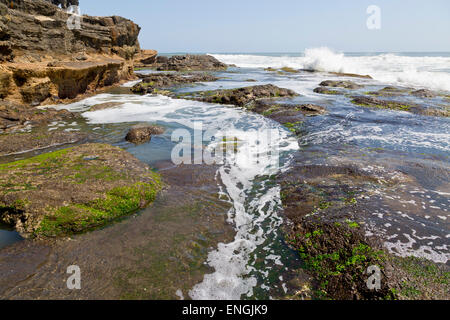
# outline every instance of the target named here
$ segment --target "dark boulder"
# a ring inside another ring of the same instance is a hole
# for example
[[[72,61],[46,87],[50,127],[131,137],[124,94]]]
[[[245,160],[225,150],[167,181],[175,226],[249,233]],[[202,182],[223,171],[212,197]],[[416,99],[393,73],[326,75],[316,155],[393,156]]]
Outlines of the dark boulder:
[[[129,131],[125,139],[130,142],[135,144],[144,143],[150,141],[152,136],[154,135],[158,135],[163,134],[165,130],[162,128],[158,126],[145,124],[140,124],[132,127]]]

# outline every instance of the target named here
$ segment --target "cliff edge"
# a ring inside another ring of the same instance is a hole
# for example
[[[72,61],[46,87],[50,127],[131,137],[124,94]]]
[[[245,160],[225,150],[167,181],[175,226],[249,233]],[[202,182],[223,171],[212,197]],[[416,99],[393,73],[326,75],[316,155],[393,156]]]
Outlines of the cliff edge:
[[[132,21],[118,16],[102,17],[80,16],[62,9],[79,1],[27,0],[0,0],[0,99],[12,101],[16,103],[35,105],[54,103],[61,99],[72,99],[83,93],[92,92],[101,87],[108,86],[133,77],[133,58],[141,53],[138,38],[140,27]]]

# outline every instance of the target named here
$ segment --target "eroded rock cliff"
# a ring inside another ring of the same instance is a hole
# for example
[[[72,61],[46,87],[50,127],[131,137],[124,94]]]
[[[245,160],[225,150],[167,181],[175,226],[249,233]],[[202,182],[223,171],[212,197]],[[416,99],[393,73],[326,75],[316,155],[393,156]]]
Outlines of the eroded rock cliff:
[[[140,27],[128,19],[116,16],[106,17],[77,16],[69,13],[48,0],[0,0],[0,80],[0,98],[22,103],[36,105],[53,102],[58,99],[74,98],[80,94],[95,90],[100,87],[111,85],[125,79],[133,78],[133,57],[140,52],[138,38]],[[78,1],[57,1],[63,8]]]

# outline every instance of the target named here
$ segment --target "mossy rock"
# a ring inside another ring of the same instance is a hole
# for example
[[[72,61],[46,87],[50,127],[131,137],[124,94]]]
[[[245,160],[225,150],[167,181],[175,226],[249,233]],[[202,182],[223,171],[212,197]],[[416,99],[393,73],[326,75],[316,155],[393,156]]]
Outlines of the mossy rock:
[[[338,91],[336,90],[332,90],[325,87],[318,87],[313,90],[315,93],[331,95],[343,95],[343,92]]]
[[[348,220],[340,222],[325,221],[313,218],[304,220],[288,237],[288,241],[298,252],[305,264],[305,268],[317,278],[315,297],[321,299],[383,299],[396,299],[388,282],[382,282],[382,289],[375,291],[369,289],[367,285],[367,271],[370,266],[377,266],[385,278],[385,271],[386,257],[384,252],[371,244],[364,236],[358,223]]]
[[[417,107],[417,106],[411,104],[400,102],[387,100],[383,100],[371,97],[359,96],[360,97],[355,97],[350,101],[354,104],[359,106],[366,107],[384,109],[388,109],[400,111],[413,111],[411,110]]]
[[[269,99],[290,98],[298,96],[298,94],[292,90],[278,87],[271,84],[265,85],[258,85],[233,89],[222,89],[210,91],[197,92],[195,97],[194,95],[192,99],[203,102],[241,106],[239,107],[249,106],[259,100],[264,99]]]
[[[10,163],[0,165],[0,221],[14,227],[26,237],[54,237],[80,233],[106,224],[120,217],[126,216],[151,203],[162,186],[159,175],[150,170],[148,166],[120,148],[104,144],[85,144],[76,147],[65,149]]]

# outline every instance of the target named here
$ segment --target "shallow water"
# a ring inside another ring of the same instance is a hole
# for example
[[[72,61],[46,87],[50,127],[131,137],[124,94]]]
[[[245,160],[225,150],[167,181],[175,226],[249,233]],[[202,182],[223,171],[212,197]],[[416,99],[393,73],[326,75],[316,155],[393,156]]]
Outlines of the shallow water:
[[[6,226],[0,224],[0,249],[4,247],[6,247],[12,244],[20,241],[23,240],[19,233],[11,229]]]
[[[239,144],[236,154],[222,159],[220,168],[217,173],[224,185],[222,192],[233,206],[228,215],[228,221],[237,231],[233,242],[219,245],[218,249],[209,253],[208,264],[215,269],[215,273],[206,275],[204,281],[192,289],[190,296],[197,299],[217,298],[224,299],[238,299],[243,295],[250,297],[257,297],[253,290],[256,285],[268,289],[272,289],[266,278],[279,279],[279,273],[286,270],[273,267],[281,265],[280,259],[297,260],[283,244],[278,229],[282,222],[281,218],[277,213],[280,209],[280,188],[271,182],[270,177],[282,170],[288,160],[288,151],[298,149],[297,141],[288,130],[276,123],[259,115],[249,113],[236,108],[183,100],[175,100],[162,96],[100,95],[65,107],[77,111],[88,110],[89,106],[107,101],[120,101],[124,105],[119,109],[112,109],[82,113],[90,125],[99,127],[98,132],[103,131],[102,126],[146,121],[164,126],[167,130],[164,135],[154,138],[150,144],[136,146],[121,142],[124,132],[118,134],[118,143],[143,161],[151,164],[158,160],[170,160],[172,151],[175,145],[170,138],[175,130],[184,129],[193,138],[194,150],[220,146],[221,137],[238,138]],[[274,163],[269,153],[276,150],[281,154],[281,160]],[[206,130],[217,139],[212,141],[204,136]],[[265,267],[254,268],[252,264],[261,264]],[[269,297],[261,291],[257,296]],[[276,275],[263,276],[275,271]],[[201,123],[203,128],[197,127],[196,123]]]

